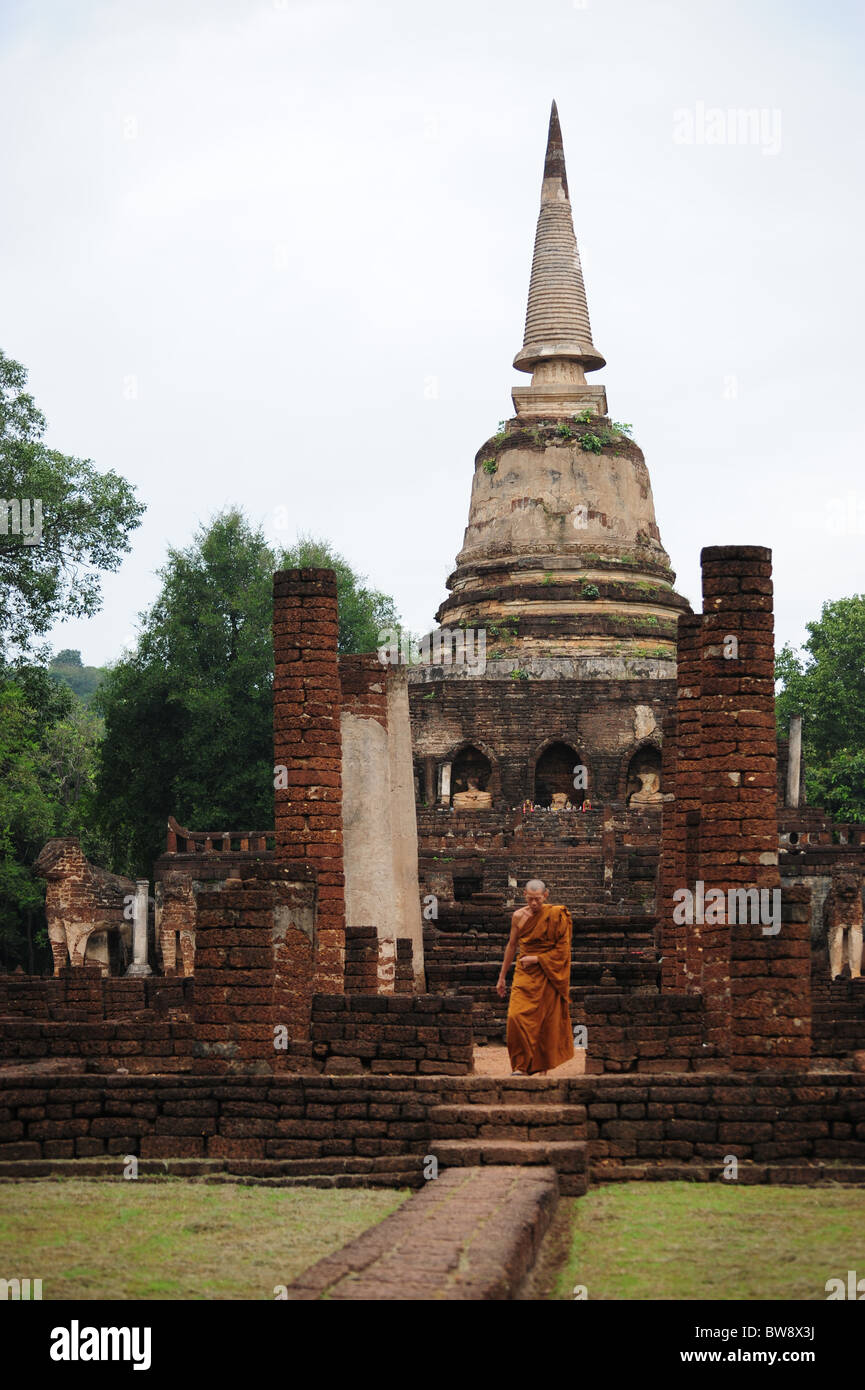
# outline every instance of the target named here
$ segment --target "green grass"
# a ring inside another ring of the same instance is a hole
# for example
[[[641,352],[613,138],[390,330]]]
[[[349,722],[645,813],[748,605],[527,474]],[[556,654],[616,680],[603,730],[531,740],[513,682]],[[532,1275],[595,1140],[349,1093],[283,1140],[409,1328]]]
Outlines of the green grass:
[[[751,1186],[737,1188],[735,1183],[636,1182],[592,1190],[585,1198],[571,1199],[569,1252],[548,1296],[573,1300],[574,1285],[586,1286],[588,1300],[826,1300],[825,1282],[852,1269],[865,1276],[865,1202],[859,1189]]]
[[[0,1270],[4,1277],[42,1278],[44,1299],[273,1299],[275,1286],[287,1284],[308,1266],[390,1215],[410,1193],[390,1190],[246,1187],[232,1184],[204,1185],[176,1179],[139,1179],[135,1181],[85,1181],[75,1179],[0,1184]]]

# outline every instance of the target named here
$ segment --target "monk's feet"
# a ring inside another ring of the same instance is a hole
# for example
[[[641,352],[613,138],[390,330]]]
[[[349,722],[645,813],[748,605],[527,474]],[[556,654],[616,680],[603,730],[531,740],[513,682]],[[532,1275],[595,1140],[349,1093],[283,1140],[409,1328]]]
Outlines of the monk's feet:
[[[523,1071],[518,1069],[514,1069],[511,1073],[512,1076],[523,1076],[527,1074]]]

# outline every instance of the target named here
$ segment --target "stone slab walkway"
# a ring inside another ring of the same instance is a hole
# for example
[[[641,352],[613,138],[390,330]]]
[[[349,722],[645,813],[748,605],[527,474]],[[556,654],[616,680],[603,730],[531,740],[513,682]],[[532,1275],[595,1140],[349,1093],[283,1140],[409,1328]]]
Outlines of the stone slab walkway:
[[[505,1166],[445,1170],[383,1222],[305,1270],[287,1289],[289,1300],[331,1299],[363,1301],[506,1300],[515,1298],[535,1259],[558,1202],[558,1182],[554,1169]]]

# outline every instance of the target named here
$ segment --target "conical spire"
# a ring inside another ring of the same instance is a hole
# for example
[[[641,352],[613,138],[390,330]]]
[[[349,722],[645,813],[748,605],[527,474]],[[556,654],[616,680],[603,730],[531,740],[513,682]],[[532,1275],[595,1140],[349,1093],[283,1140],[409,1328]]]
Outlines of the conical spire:
[[[551,110],[544,170],[542,192],[542,202],[544,197],[544,190],[548,179],[554,179],[558,180],[564,191],[565,200],[569,198],[562,136],[556,103],[553,99]]]
[[[513,362],[518,370],[534,373],[533,388],[567,380],[575,387],[585,384],[584,372],[597,370],[605,365],[605,360],[593,344],[582,272],[573,225],[560,124],[555,100],[551,110],[539,215],[535,240],[523,346]],[[520,391],[520,396],[525,402],[526,392]]]

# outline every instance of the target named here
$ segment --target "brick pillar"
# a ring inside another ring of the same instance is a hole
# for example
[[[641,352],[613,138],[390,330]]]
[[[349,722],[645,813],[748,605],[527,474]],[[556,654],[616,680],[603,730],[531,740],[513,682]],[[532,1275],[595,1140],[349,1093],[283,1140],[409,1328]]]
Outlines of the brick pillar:
[[[774,707],[774,660],[771,552],[763,547],[710,547],[702,552],[704,611],[701,710],[704,741],[700,871],[707,887],[723,890],[730,918],[729,890],[766,890],[765,905],[773,910],[779,885],[777,814],[777,750]],[[753,906],[746,920],[702,927],[703,981],[709,1039],[736,1069],[757,1070],[777,1061],[807,1067],[810,1025],[802,1010],[803,992],[808,996],[808,959],[793,952],[796,923],[780,923],[780,931],[764,931],[772,922],[756,920]]]
[[[364,994],[376,993],[378,988],[378,938],[376,926],[347,926],[346,931],[345,968],[345,993]]]
[[[340,708],[340,683],[337,654],[338,619],[335,573],[329,569],[298,569],[274,574],[274,753],[276,766],[287,770],[276,786],[276,860],[305,862],[316,872],[316,943],[313,989],[329,993],[342,993],[345,925],[342,819]]]
[[[273,898],[270,884],[252,879],[242,881],[229,879],[216,890],[199,893],[197,903],[195,982],[195,1050],[193,1070],[199,1073],[222,1073],[227,1071],[274,1070],[275,1055],[273,1023],[274,1007]]]
[[[59,973],[63,986],[63,1004],[66,1010],[75,1011],[75,1016],[79,1019],[100,1021],[104,1018],[104,991],[102,971],[99,966],[87,963],[82,966],[63,966]]]

